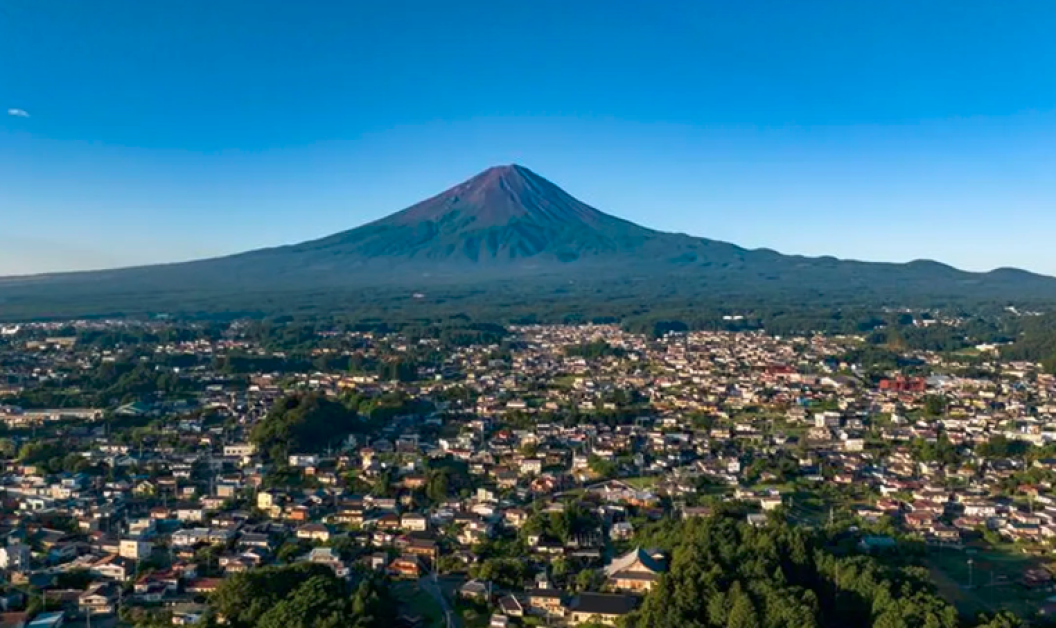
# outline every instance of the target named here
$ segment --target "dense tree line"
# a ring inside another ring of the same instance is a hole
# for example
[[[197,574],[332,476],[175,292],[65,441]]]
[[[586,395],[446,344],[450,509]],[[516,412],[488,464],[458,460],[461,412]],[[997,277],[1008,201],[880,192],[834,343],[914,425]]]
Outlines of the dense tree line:
[[[222,624],[234,628],[378,628],[391,626],[395,619],[394,604],[383,585],[370,579],[363,579],[351,592],[345,581],[336,577],[329,567],[307,563],[300,563],[290,566],[269,567],[247,571],[224,579],[219,588],[210,598],[210,606],[214,613],[214,621],[222,618]]]
[[[1024,317],[1018,321],[1018,332],[1013,343],[1000,349],[1003,358],[1015,360],[1024,360],[1042,363],[1048,373],[1056,374],[1056,313],[1050,313],[1045,315]]]
[[[837,555],[826,535],[773,518],[766,526],[756,527],[722,513],[715,517],[666,522],[643,534],[642,542],[662,547],[672,557],[669,569],[626,625],[635,628],[842,628],[849,626],[884,628],[953,628],[959,624],[955,609],[937,596],[925,569],[886,562],[864,555]]]
[[[564,351],[566,355],[574,357],[582,357],[588,359],[596,359],[604,357],[621,357],[625,355],[625,351],[618,347],[614,347],[604,340],[565,346]]]
[[[337,445],[339,440],[351,433],[361,431],[365,427],[355,410],[351,410],[345,405],[315,393],[299,393],[285,396],[274,404],[264,419],[254,426],[250,438],[260,451],[274,460],[285,460],[289,454],[317,452],[331,445]]]
[[[142,360],[132,353],[111,361],[102,361],[93,369],[84,374],[73,375],[63,380],[50,381],[40,386],[26,390],[10,400],[13,404],[25,408],[58,408],[111,406],[136,401],[161,393],[171,396],[189,395],[200,388],[197,383],[172,368],[160,365],[151,359]]]
[[[575,536],[595,532],[600,532],[601,521],[592,511],[579,504],[569,504],[559,512],[539,512],[532,515],[521,529],[520,533],[522,537],[533,536],[538,536],[546,540],[556,541],[565,544],[572,540]]]

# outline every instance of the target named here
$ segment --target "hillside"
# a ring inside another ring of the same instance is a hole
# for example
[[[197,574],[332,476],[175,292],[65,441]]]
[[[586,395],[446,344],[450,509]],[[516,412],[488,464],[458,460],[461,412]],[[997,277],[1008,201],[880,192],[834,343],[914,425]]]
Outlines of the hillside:
[[[375,222],[313,241],[193,262],[102,271],[0,279],[0,317],[128,313],[229,311],[284,312],[325,295],[331,301],[375,291],[404,294],[408,291],[491,294],[490,303],[509,290],[508,280],[516,279],[521,291],[546,294],[573,281],[579,294],[593,293],[602,298],[629,298],[648,303],[665,294],[678,294],[681,299],[864,301],[890,303],[919,300],[1056,302],[1056,279],[1011,269],[972,274],[929,260],[894,265],[785,255],[769,250],[748,250],[730,243],[652,230],[592,208],[524,166],[493,167],[442,193]]]

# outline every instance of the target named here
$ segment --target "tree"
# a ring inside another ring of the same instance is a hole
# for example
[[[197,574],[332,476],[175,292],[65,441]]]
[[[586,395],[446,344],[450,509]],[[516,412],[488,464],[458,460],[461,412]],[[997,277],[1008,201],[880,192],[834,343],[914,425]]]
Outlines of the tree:
[[[430,472],[425,489],[426,495],[433,502],[441,502],[447,499],[450,494],[450,483],[449,474],[443,469],[442,471]]]
[[[380,583],[369,579],[361,582],[353,595],[349,595],[344,581],[336,577],[328,567],[309,563],[299,563],[295,565],[280,567],[268,567],[237,574],[224,580],[210,599],[210,606],[233,628],[308,628],[312,627],[335,628],[347,626],[354,628],[387,628],[395,618],[393,610],[395,606],[388,598],[388,593]]]
[[[432,462],[432,468],[428,471],[425,492],[427,497],[435,503],[441,502],[471,486],[471,479],[468,472],[468,467],[465,462],[451,458],[446,458]]]
[[[392,474],[390,469],[382,469],[374,481],[371,488],[371,494],[377,497],[389,497],[393,495],[392,478]]]
[[[56,587],[64,589],[85,589],[93,582],[94,578],[86,569],[76,569],[59,573],[56,579]]]
[[[1021,457],[1027,454],[1030,448],[1030,443],[1020,440],[1011,440],[1002,434],[992,435],[988,441],[980,444],[975,448],[975,453],[982,457],[990,459],[998,459],[1014,457]]]
[[[735,582],[729,594],[731,600],[729,613],[726,622],[727,628],[760,628],[758,617],[755,607],[747,593],[742,591],[739,584]]]
[[[276,552],[276,558],[281,561],[286,562],[290,562],[303,555],[309,550],[310,546],[307,541],[297,540],[291,540],[280,546]]]
[[[576,574],[574,585],[575,590],[580,591],[593,591],[599,589],[604,580],[599,572],[592,569],[585,569]]]
[[[759,528],[746,524],[740,514],[720,512],[708,518],[660,522],[640,535],[639,544],[658,544],[670,552],[670,566],[666,574],[658,580],[638,610],[626,621],[629,628],[838,628],[849,626],[884,628],[925,626],[931,628],[956,628],[957,611],[937,596],[926,569],[881,563],[877,558],[861,555],[837,555],[830,553],[840,533],[800,528],[776,518]]]
[[[944,413],[946,406],[946,402],[945,398],[939,395],[927,395],[924,400],[924,411],[927,416],[940,416]]]
[[[981,616],[976,628],[1021,628],[1026,625],[1022,619],[1008,611],[1002,611],[991,617]]]
[[[529,575],[527,564],[521,560],[510,558],[489,558],[474,566],[469,571],[474,578],[484,581],[490,581],[507,588],[520,588]]]
[[[346,615],[350,614],[349,602],[345,597],[344,587],[339,579],[319,575],[310,578],[301,584],[288,596],[273,606],[264,613],[256,624],[257,628],[339,628],[345,625]]]
[[[615,462],[601,458],[597,456],[591,455],[588,460],[588,464],[589,468],[593,473],[602,478],[611,478],[617,475],[618,468]]]
[[[290,453],[317,452],[338,441],[348,434],[363,428],[357,416],[342,404],[314,393],[288,395],[275,403],[263,420],[254,427],[250,435],[251,441],[267,456],[274,460],[284,461]]]

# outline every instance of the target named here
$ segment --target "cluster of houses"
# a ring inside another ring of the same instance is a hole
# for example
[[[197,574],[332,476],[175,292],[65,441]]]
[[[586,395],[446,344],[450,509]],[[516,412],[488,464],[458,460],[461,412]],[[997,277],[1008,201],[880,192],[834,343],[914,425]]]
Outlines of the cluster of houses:
[[[166,607],[176,625],[194,624],[206,616],[208,595],[226,576],[270,565],[307,561],[328,566],[342,579],[366,570],[415,581],[435,573],[462,578],[456,596],[488,606],[495,627],[532,615],[570,624],[613,623],[635,609],[663,572],[669,558],[634,544],[638,525],[665,517],[707,515],[703,485],[725,487],[720,496],[754,504],[753,523],[781,507],[797,514],[788,486],[835,485],[857,490],[852,514],[866,521],[884,519],[933,543],[956,547],[984,533],[1041,545],[1056,537],[1056,459],[975,451],[995,439],[1044,447],[1056,439],[1056,381],[1033,364],[986,362],[966,366],[931,353],[913,354],[928,376],[887,372],[879,381],[843,358],[855,338],[774,337],[761,333],[696,332],[649,339],[607,325],[514,327],[517,342],[502,350],[495,346],[444,347],[443,363],[420,366],[412,382],[381,381],[376,374],[320,371],[232,376],[203,361],[183,371],[167,358],[157,366],[197,382],[195,397],[154,394],[105,412],[152,428],[145,433],[112,432],[101,410],[28,410],[0,401],[0,417],[14,429],[14,450],[38,438],[61,442],[62,453],[84,460],[73,466],[7,457],[0,480],[0,571],[6,597],[0,597],[0,626],[37,626],[58,616],[113,615],[126,606]],[[284,461],[269,460],[250,442],[252,430],[276,400],[292,389],[370,398],[397,392],[429,409],[393,417],[376,433],[338,438],[324,451],[290,452]],[[116,351],[45,338],[19,344],[17,333],[6,335],[8,382],[31,388],[112,359]],[[343,351],[369,360],[411,354],[440,341],[353,332],[328,336],[320,357]],[[473,577],[483,560],[475,551],[497,538],[522,541],[531,576],[517,587]],[[275,355],[236,334],[222,339],[158,343],[156,356]],[[563,539],[524,532],[531,519],[578,506],[586,507],[598,526]],[[467,478],[441,497],[430,488],[440,462],[457,462]],[[559,559],[598,576],[586,586],[552,572]],[[35,619],[23,612],[29,589],[47,591],[50,602]],[[940,412],[928,403],[941,397]],[[276,482],[275,466],[287,474]]]

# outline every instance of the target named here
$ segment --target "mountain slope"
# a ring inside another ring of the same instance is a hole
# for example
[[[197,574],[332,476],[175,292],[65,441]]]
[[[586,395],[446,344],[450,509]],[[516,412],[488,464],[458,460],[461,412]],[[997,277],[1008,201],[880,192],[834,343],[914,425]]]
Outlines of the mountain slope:
[[[274,312],[298,306],[296,294],[353,294],[366,288],[388,287],[394,290],[435,290],[440,286],[464,286],[476,292],[502,292],[514,278],[521,285],[567,293],[571,281],[581,293],[591,292],[610,298],[643,300],[642,294],[678,294],[687,299],[778,299],[792,304],[807,300],[899,303],[924,300],[1056,301],[1056,279],[1011,269],[972,274],[936,262],[920,261],[903,264],[870,263],[783,255],[770,250],[748,250],[729,243],[652,230],[593,209],[527,168],[514,165],[494,167],[440,194],[380,220],[317,240],[194,262],[102,271],[0,279],[0,317],[13,313],[47,314],[246,309]]]
[[[381,261],[394,266],[406,263],[488,264],[529,263],[536,265],[571,262],[582,258],[636,253],[656,241],[676,237],[648,229],[601,212],[579,201],[549,181],[521,166],[512,165],[491,168],[459,185],[409,208],[367,225],[318,240],[287,247],[286,253],[304,255],[318,254],[335,255],[364,262]]]

